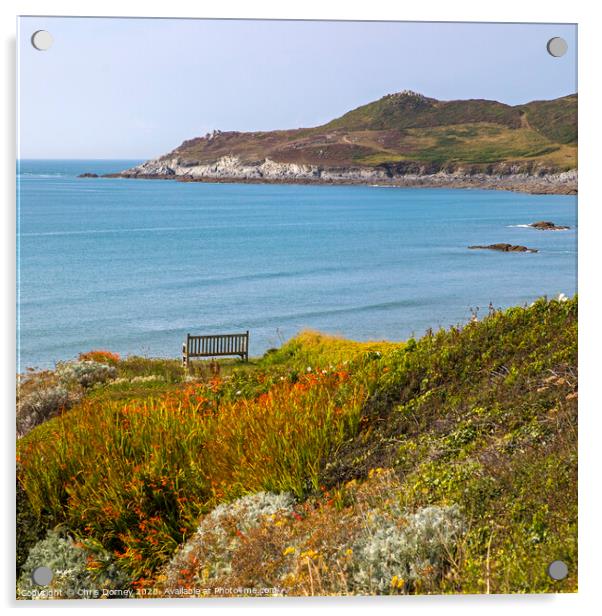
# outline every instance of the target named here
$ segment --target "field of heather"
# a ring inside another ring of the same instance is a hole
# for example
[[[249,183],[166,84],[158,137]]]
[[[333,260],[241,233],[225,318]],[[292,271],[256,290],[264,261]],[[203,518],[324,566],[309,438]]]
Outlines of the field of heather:
[[[495,312],[467,324],[400,343],[358,343],[308,331],[246,364],[231,360],[196,362],[186,374],[177,360],[117,356],[107,351],[93,351],[43,372],[29,372],[19,377],[17,420],[17,598],[121,597],[572,592],[577,588],[577,297],[565,301],[541,299],[530,306]],[[31,570],[43,564],[56,572],[50,587],[41,590],[31,582]],[[555,582],[546,573],[550,561],[566,561],[570,575]]]

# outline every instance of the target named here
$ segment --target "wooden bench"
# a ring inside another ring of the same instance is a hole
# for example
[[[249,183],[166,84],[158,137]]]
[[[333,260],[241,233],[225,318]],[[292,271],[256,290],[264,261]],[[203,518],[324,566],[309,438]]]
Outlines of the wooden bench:
[[[239,334],[228,334],[214,335],[194,336],[187,334],[186,342],[183,343],[182,354],[182,364],[184,368],[188,368],[190,359],[196,357],[208,357],[238,355],[245,361],[248,361],[248,353],[249,331],[245,333]]]

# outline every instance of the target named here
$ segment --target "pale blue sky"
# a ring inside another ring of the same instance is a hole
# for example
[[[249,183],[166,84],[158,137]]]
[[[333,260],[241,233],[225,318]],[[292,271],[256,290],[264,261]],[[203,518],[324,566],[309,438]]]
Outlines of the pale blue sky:
[[[351,109],[392,92],[409,88],[438,99],[487,98],[513,104],[562,96],[576,91],[576,25],[324,22],[23,17],[19,24],[20,157],[25,158],[149,158],[173,149],[185,139],[201,135],[213,129],[246,131],[319,125]],[[30,35],[41,28],[51,32],[55,41],[50,51],[38,52],[30,44]],[[565,37],[570,49],[564,57],[555,59],[546,52],[546,42],[553,36]]]

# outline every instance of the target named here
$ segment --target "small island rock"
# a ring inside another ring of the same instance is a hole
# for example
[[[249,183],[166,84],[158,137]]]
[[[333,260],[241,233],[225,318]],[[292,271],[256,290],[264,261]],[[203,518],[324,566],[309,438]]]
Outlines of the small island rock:
[[[99,177],[98,174],[89,172],[87,172],[79,175],[78,174],[78,178],[97,178]]]
[[[497,244],[485,245],[476,245],[467,247],[470,249],[483,249],[494,250],[502,252],[526,252],[535,253],[539,251],[537,249],[529,248],[525,246],[517,245],[513,245],[505,243],[495,243]]]
[[[557,225],[550,221],[539,221],[530,224],[529,226],[536,229],[541,230],[568,230],[571,228],[568,226]]]

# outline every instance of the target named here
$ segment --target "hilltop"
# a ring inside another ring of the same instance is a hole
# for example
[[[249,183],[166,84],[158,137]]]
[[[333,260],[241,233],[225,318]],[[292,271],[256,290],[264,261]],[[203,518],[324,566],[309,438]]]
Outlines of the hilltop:
[[[172,178],[191,181],[252,181],[360,183],[390,183],[404,185],[466,185],[543,192],[576,193],[577,143],[577,94],[546,101],[537,101],[515,106],[483,99],[440,101],[408,90],[387,95],[317,127],[256,132],[216,131],[186,141],[169,153],[118,174],[124,177]]]

